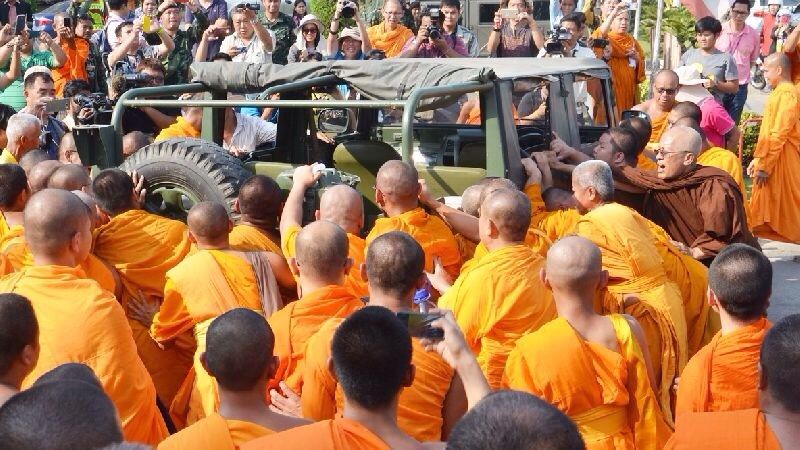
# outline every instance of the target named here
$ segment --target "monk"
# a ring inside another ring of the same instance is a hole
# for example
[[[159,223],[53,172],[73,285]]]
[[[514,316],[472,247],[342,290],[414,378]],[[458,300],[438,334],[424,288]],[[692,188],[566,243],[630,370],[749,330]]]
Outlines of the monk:
[[[668,127],[668,117],[670,112],[677,103],[675,98],[679,88],[679,80],[678,76],[674,71],[667,69],[663,69],[656,74],[653,80],[653,97],[650,99],[633,107],[632,109],[645,112],[649,115],[651,122],[652,129],[649,142],[654,143],[659,142],[663,133]]]
[[[531,393],[554,405],[576,422],[589,449],[619,448],[662,449],[670,434],[651,384],[653,375],[643,330],[631,316],[615,314],[603,316],[594,312],[593,305],[596,292],[602,290],[608,279],[608,272],[602,269],[600,249],[590,241],[578,236],[569,236],[557,241],[548,252],[545,266],[540,274],[544,284],[552,293],[559,317],[518,341],[506,364],[503,382],[504,387]],[[619,423],[616,429],[604,428],[602,423]]]
[[[436,353],[426,352],[418,338],[412,338],[412,362],[415,368],[415,377],[413,383],[401,393],[398,402],[398,425],[405,433],[422,442],[446,440],[450,429],[466,410],[466,398],[460,378],[454,377],[453,369]],[[425,286],[427,279],[424,272],[424,254],[419,244],[404,232],[394,231],[377,237],[368,247],[364,271],[369,282],[369,306],[382,306],[394,312],[412,311],[415,290]],[[342,389],[328,369],[332,336],[343,319],[330,319],[308,341],[304,355],[302,404],[303,416],[315,420],[332,419],[344,409]]]
[[[53,172],[48,181],[47,188],[61,189],[71,191],[90,191],[92,181],[87,171],[83,166],[74,164],[64,164]]]
[[[530,274],[536,274],[544,263],[544,259],[533,251],[524,241],[529,227],[531,214],[530,203],[523,193],[516,190],[499,189],[487,195],[481,204],[479,227],[481,242],[489,252],[460,274],[452,286],[447,285],[441,264],[430,277],[433,287],[444,293],[439,301],[439,307],[452,310],[491,387],[496,388],[500,386],[507,357],[517,339],[526,333],[533,331],[555,318],[555,309],[551,297],[539,280]]]
[[[214,318],[231,309],[240,307],[248,308],[268,317],[283,306],[278,285],[291,289],[295,287],[288,266],[281,256],[271,252],[242,252],[230,249],[229,234],[233,226],[226,209],[221,203],[201,202],[192,207],[188,214],[189,238],[199,249],[167,272],[163,301],[156,313],[146,309],[146,303],[136,298],[131,298],[129,305],[141,313],[135,315],[142,324],[149,328],[151,336],[159,345],[164,345],[182,336],[197,343],[193,366],[170,407],[171,416],[177,427],[182,428],[216,412],[219,406],[216,384],[202,366],[200,356],[205,350],[205,338],[209,325]]]
[[[687,345],[687,330],[680,291],[666,276],[662,260],[654,243],[654,238],[644,218],[625,206],[613,203],[614,190],[611,169],[604,161],[595,160],[582,163],[573,171],[573,192],[583,215],[576,228],[576,233],[594,242],[601,250],[603,268],[609,271],[607,292],[602,301],[602,313],[623,313],[631,315],[642,325],[647,339],[648,353],[653,356],[653,365],[655,376],[654,388],[658,394],[658,399],[667,422],[672,417],[670,395],[673,382],[685,365],[688,356]]]
[[[50,178],[55,171],[64,165],[58,161],[52,160],[45,160],[33,166],[28,174],[28,181],[31,189],[31,193],[35,193],[47,187]]]
[[[317,221],[307,225],[298,234],[295,241],[296,256],[289,261],[292,272],[298,279],[299,300],[288,305],[268,318],[268,322],[276,337],[275,355],[279,360],[279,367],[274,379],[278,381],[285,381],[288,388],[297,393],[302,391],[302,370],[298,370],[301,363],[305,346],[308,340],[327,319],[334,318],[343,318],[363,306],[363,302],[350,291],[345,285],[346,276],[352,268],[352,261],[348,256],[348,240],[345,231],[337,225],[328,221]]]
[[[37,385],[14,396],[0,410],[0,440],[5,448],[24,449],[79,449],[91,449],[108,448],[123,441],[123,432],[120,428],[119,420],[115,405],[103,391],[96,386],[84,381],[69,379],[44,383]]]
[[[403,16],[404,10],[402,4],[397,0],[386,0],[383,5],[382,12],[383,22],[368,28],[367,33],[368,37],[373,49],[377,49],[383,51],[388,59],[399,55],[403,49],[405,45],[414,35],[412,31],[400,23]]]
[[[20,158],[19,163],[20,167],[24,169],[27,175],[29,175],[32,168],[39,163],[46,160],[50,159],[46,151],[37,148],[26,153]]]
[[[697,157],[697,164],[707,166],[719,168],[729,174],[734,180],[742,193],[744,199],[747,200],[746,191],[743,177],[744,173],[741,162],[736,154],[731,151],[721,147],[711,146],[698,122],[694,118],[685,117],[677,119],[673,123],[674,126],[685,126],[694,130],[700,135],[702,142],[701,152]],[[745,202],[746,211],[748,204]]]
[[[800,243],[800,181],[797,176],[800,165],[800,94],[797,87],[791,83],[791,69],[786,54],[776,53],[766,59],[764,65],[764,75],[773,90],[769,95],[753,160],[747,168],[748,174],[754,180],[750,206],[750,220],[754,233],[760,237],[787,242]]]
[[[43,351],[31,374],[24,380],[23,387],[29,386],[38,376],[56,365],[66,362],[83,362],[93,369],[118,410],[126,439],[155,445],[167,436],[166,427],[156,405],[156,393],[153,383],[137,353],[124,312],[112,294],[102,289],[96,281],[85,278],[85,274],[78,266],[88,255],[92,240],[89,216],[83,203],[73,194],[66,191],[46,189],[32,196],[25,209],[24,224],[29,248],[33,255],[34,265],[0,280],[0,292],[11,292],[26,296],[30,300],[40,325],[39,342]]]
[[[30,302],[26,297],[12,293],[2,293],[0,297],[0,348],[0,407],[4,404],[9,398],[18,393],[24,380],[33,370],[36,365],[40,351],[38,338],[39,334],[38,322]]]
[[[277,227],[282,203],[282,194],[280,188],[274,180],[264,175],[254,175],[248,179],[240,186],[238,195],[232,210],[240,215],[236,225],[230,233],[229,239],[231,248],[243,251],[265,251],[280,254],[280,237],[277,231]]]
[[[478,184],[467,187],[461,195],[461,204],[459,209],[463,212],[477,218],[479,213],[480,199],[483,189],[483,185]],[[461,257],[465,263],[473,257],[475,253],[477,243],[458,232],[455,236],[459,246]]]
[[[356,297],[363,297],[368,294],[366,282],[362,276],[361,265],[363,264],[366,246],[365,240],[359,236],[364,224],[364,212],[362,196],[354,189],[345,185],[336,185],[325,190],[320,199],[320,207],[315,213],[316,220],[322,220],[331,222],[339,226],[347,233],[348,247],[348,256],[353,262],[352,268],[347,273],[344,284]],[[281,246],[286,259],[296,257],[295,242],[302,226],[303,214],[303,204],[305,192],[315,183],[321,175],[312,173],[311,166],[299,166],[294,171],[292,188],[286,200],[280,222]]]
[[[19,166],[15,164],[2,164],[0,167],[0,213],[2,213],[2,218],[0,218],[0,252],[5,252],[2,243],[13,233],[16,228],[21,228],[22,224],[22,216],[25,205],[30,194],[27,178],[23,169]]]
[[[93,181],[92,190],[102,213],[110,218],[109,222],[94,230],[94,254],[114,266],[119,273],[123,287],[122,296],[118,299],[124,309],[128,311],[128,301],[135,297],[143,297],[151,304],[160,304],[163,297],[167,271],[176,266],[189,253],[191,244],[188,238],[186,226],[179,222],[148,213],[141,209],[140,192],[143,188],[143,179],[137,176],[137,183],[126,173],[116,169],[107,169],[100,172]],[[147,328],[139,322],[131,319],[130,325],[141,358],[153,379],[161,402],[165,405],[170,404],[192,365],[195,342],[187,337],[178,339],[161,349],[151,337]]]
[[[645,80],[644,52],[636,39],[628,33],[629,14],[627,5],[621,2],[611,9],[600,26],[592,33],[592,37],[607,39],[611,48],[611,55],[608,62],[611,73],[611,78],[614,88],[617,109],[616,113],[618,121],[620,112],[631,108],[638,103],[638,92],[637,85]],[[597,49],[598,57],[602,56],[602,49]]]
[[[206,347],[200,358],[206,370],[216,380],[219,397],[219,410],[166,439],[158,446],[159,450],[202,448],[212,448],[217,449],[236,448],[253,439],[310,423],[305,420],[290,417],[271,411],[265,401],[264,393],[268,382],[277,368],[272,352],[275,342],[274,336],[262,314],[246,308],[234,308],[212,320],[206,335]]]
[[[772,267],[767,257],[757,250],[742,244],[731,244],[716,257],[709,270],[709,302],[715,311],[719,313],[722,325],[721,331],[689,361],[680,379],[676,410],[677,417],[688,412],[729,411],[758,407],[757,367],[760,347],[766,333],[771,326],[766,314],[772,283]]]
[[[741,242],[758,248],[758,243],[748,229],[742,196],[736,183],[728,174],[717,168],[697,165],[697,157],[702,147],[702,139],[696,131],[683,126],[675,126],[666,131],[662,137],[657,157],[658,169],[655,173],[641,171],[629,166],[614,168],[620,180],[648,193],[642,211],[642,215],[659,225],[675,240],[687,246],[694,258],[707,265],[721,249],[732,243]]]
[[[409,234],[423,246],[426,258],[426,271],[430,272],[434,270],[433,259],[438,258],[448,274],[454,278],[458,275],[462,264],[458,244],[452,232],[440,218],[429,215],[420,207],[418,197],[421,190],[418,172],[411,164],[397,160],[391,160],[383,164],[376,177],[375,200],[386,216],[378,219],[366,239],[367,245],[379,235],[395,230],[403,231]]]
[[[800,374],[800,313],[783,318],[768,331],[761,345],[759,361],[758,393],[759,407],[737,411],[689,413],[679,416],[675,433],[667,445],[666,449],[731,448],[751,450],[795,449],[800,441],[800,410],[800,385],[796,382]]]

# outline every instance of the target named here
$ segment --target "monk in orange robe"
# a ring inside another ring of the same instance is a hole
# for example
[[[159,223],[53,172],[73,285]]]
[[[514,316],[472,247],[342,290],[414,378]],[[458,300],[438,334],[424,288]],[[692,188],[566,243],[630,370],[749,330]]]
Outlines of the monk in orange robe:
[[[653,85],[653,98],[646,101],[633,107],[634,110],[642,111],[648,114],[651,120],[652,131],[650,137],[650,143],[658,143],[663,133],[668,127],[668,117],[670,112],[676,104],[676,96],[679,86],[679,79],[677,75],[673,70],[665,69],[658,72],[654,78]]]
[[[747,170],[750,177],[754,180],[750,206],[750,225],[756,235],[764,238],[786,242],[800,243],[800,181],[797,174],[800,169],[800,90],[790,82],[790,66],[784,53],[775,53],[767,58],[764,63],[765,77],[773,89],[768,98],[753,159]]]
[[[545,260],[523,242],[529,228],[531,214],[530,203],[523,193],[517,190],[499,189],[487,195],[481,203],[480,237],[488,253],[462,273],[452,286],[448,286],[440,265],[430,278],[434,288],[444,293],[439,301],[439,307],[452,310],[490,385],[494,388],[500,387],[503,371],[507,357],[517,339],[527,333],[537,329],[555,317],[555,308],[550,295],[537,277],[531,275],[539,272]]]
[[[397,0],[386,0],[382,7],[383,22],[368,28],[367,32],[372,48],[383,51],[388,59],[399,55],[408,41],[414,37],[414,33],[409,29],[400,23],[404,13],[403,5]]]
[[[670,449],[733,449],[762,450],[795,449],[800,441],[800,413],[797,406],[800,401],[800,386],[797,382],[800,354],[800,314],[794,314],[779,321],[767,332],[761,345],[759,361],[758,392],[759,404],[758,408],[733,411],[685,413],[678,416],[675,433],[665,448]]]
[[[688,412],[728,411],[754,408],[758,407],[758,362],[760,347],[766,333],[771,326],[766,316],[772,282],[771,265],[767,257],[757,250],[742,244],[732,244],[717,255],[709,270],[709,301],[720,315],[722,330],[690,360],[680,378],[676,410],[677,417]]]
[[[29,375],[36,365],[40,350],[38,337],[39,333],[38,322],[30,302],[26,297],[12,293],[2,293],[0,297],[0,329],[5,330],[0,339],[0,357],[3,362],[0,366],[0,407],[4,404],[9,398],[19,392],[24,379]]]
[[[609,165],[603,161],[594,160],[582,163],[575,168],[572,175],[574,194],[583,215],[576,228],[576,233],[592,241],[600,248],[603,258],[603,266],[609,273],[607,292],[603,299],[601,309],[603,313],[626,313],[637,319],[643,327],[647,339],[648,351],[654,358],[652,362],[656,376],[654,386],[666,420],[671,421],[671,386],[685,365],[688,356],[687,343],[687,330],[680,291],[667,277],[663,267],[663,262],[654,244],[654,239],[645,219],[627,207],[611,202],[613,198],[613,179]]]
[[[653,377],[643,331],[632,317],[616,314],[601,317],[593,309],[595,294],[604,287],[609,274],[602,269],[600,249],[589,240],[575,235],[558,240],[548,251],[546,266],[540,275],[546,287],[552,291],[559,317],[518,341],[506,364],[503,382],[504,387],[529,392],[546,400],[568,415],[577,425],[589,449],[621,448],[662,449],[671,433],[663,417],[651,384]]]
[[[260,437],[310,423],[306,420],[290,417],[271,411],[265,401],[264,393],[268,382],[277,368],[272,352],[275,343],[273,334],[262,314],[247,308],[234,308],[213,319],[207,329],[205,350],[201,355],[202,364],[216,382],[219,398],[219,412],[215,412],[164,440],[158,447],[159,450],[179,450],[197,448],[236,449],[245,443]]]
[[[122,296],[118,299],[127,312],[129,299],[142,296],[151,304],[160,304],[163,297],[167,271],[176,266],[189,252],[191,244],[188,238],[186,227],[183,223],[148,213],[140,208],[137,187],[129,175],[117,169],[108,169],[99,173],[93,181],[93,192],[102,212],[110,217],[110,221],[94,231],[94,254],[112,265],[118,271],[123,287]],[[150,337],[147,327],[135,320],[130,320],[130,326],[141,358],[153,378],[160,399],[165,406],[170,404],[192,365],[194,342],[188,335],[162,348]],[[143,184],[143,180],[138,178],[139,189]]]
[[[61,189],[69,191],[81,191],[85,192],[91,190],[91,179],[87,170],[83,166],[74,164],[65,164],[53,172],[48,181],[47,188]]]
[[[316,219],[332,222],[340,227],[347,233],[348,245],[348,255],[353,263],[346,276],[344,285],[357,297],[365,297],[368,293],[366,280],[362,277],[361,266],[363,264],[366,246],[364,239],[360,237],[361,230],[364,226],[364,213],[362,196],[354,189],[345,185],[338,185],[327,188],[320,199],[320,208],[315,213]],[[300,231],[303,218],[302,206],[306,190],[314,184],[320,175],[313,173],[310,166],[301,166],[295,169],[292,188],[286,200],[283,210],[280,223],[281,245],[284,256],[288,259],[296,257],[295,242]]]
[[[31,168],[29,172],[27,172],[29,186],[32,193],[35,193],[47,187],[50,178],[55,171],[64,165],[60,162],[55,160],[49,160],[49,159],[38,163]]]
[[[623,3],[619,3],[605,18],[602,24],[592,34],[592,38],[601,38],[609,40],[610,52],[610,57],[607,62],[611,71],[611,78],[614,90],[617,109],[617,120],[622,111],[630,109],[638,103],[638,84],[645,80],[644,53],[638,42],[627,32],[629,19],[628,7]],[[598,57],[602,57],[602,50],[598,49]]]
[[[327,319],[334,318],[343,318],[363,306],[363,302],[344,286],[345,278],[352,265],[352,261],[348,256],[348,241],[346,233],[336,224],[326,221],[316,221],[306,226],[299,233],[295,241],[296,256],[290,259],[291,270],[299,278],[298,289],[301,299],[288,305],[268,318],[269,323],[276,336],[275,354],[279,360],[279,367],[274,379],[278,381],[284,380],[289,388],[298,394],[302,391],[302,371],[299,370],[305,346],[308,340]]]
[[[168,271],[163,302],[155,316],[144,314],[137,318],[148,328],[154,340],[163,345],[189,332],[197,344],[193,366],[170,407],[171,415],[177,427],[181,428],[217,411],[219,406],[216,384],[202,366],[200,356],[205,350],[205,339],[209,324],[216,317],[228,310],[239,307],[252,309],[267,317],[283,306],[279,290],[279,284],[292,290],[295,286],[287,264],[279,254],[264,252],[243,252],[231,250],[228,239],[232,225],[226,209],[222,204],[203,202],[195,205],[188,214],[189,237],[199,250]],[[130,305],[138,304],[137,309],[145,307],[139,299],[133,298]]]
[[[87,279],[78,265],[88,255],[92,240],[90,220],[85,206],[75,195],[65,191],[48,189],[35,194],[26,205],[24,221],[26,234],[35,265],[0,280],[0,292],[13,292],[26,296],[31,301],[40,326],[39,342],[42,350],[35,368],[25,380],[23,387],[29,386],[39,375],[63,362],[81,362],[93,369],[104,389],[114,403],[119,413],[126,440],[155,445],[167,436],[166,427],[156,405],[156,392],[153,383],[137,353],[123,310],[112,294],[102,289],[95,281]]]
[[[465,411],[466,407],[465,393],[459,379],[454,378],[453,370],[436,352],[427,352],[417,338],[412,338],[412,362],[415,368],[414,382],[400,394],[398,406],[398,424],[401,430],[419,441],[435,441],[446,440],[448,432]],[[403,232],[390,232],[376,238],[369,246],[366,258],[366,272],[368,276],[370,289],[369,302],[370,306],[382,306],[395,312],[412,310],[415,291],[426,284],[427,279],[423,270],[424,262],[424,253],[418,243]],[[301,403],[304,417],[319,420],[332,419],[343,410],[344,398],[341,387],[328,369],[333,334],[344,319],[330,319],[309,340],[305,351],[303,369],[303,388]]]
[[[254,175],[240,186],[238,196],[233,206],[233,211],[240,215],[236,225],[231,232],[229,237],[230,245],[233,249],[244,251],[265,251],[280,254],[280,237],[277,231],[277,226],[283,201],[281,189],[273,179],[263,175]]]

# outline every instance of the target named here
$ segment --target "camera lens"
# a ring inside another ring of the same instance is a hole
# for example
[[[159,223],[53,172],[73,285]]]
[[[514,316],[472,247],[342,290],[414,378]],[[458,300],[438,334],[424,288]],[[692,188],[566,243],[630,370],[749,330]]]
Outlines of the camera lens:
[[[355,15],[355,8],[348,3],[348,5],[343,8],[341,14],[343,18],[350,19],[354,17]]]

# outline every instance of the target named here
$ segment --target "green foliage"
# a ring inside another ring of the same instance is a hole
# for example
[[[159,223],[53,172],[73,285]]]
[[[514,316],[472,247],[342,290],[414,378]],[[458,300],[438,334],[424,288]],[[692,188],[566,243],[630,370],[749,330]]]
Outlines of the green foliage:
[[[742,153],[742,164],[746,169],[753,157],[753,155],[760,131],[760,122],[747,127],[743,131],[744,137]],[[750,111],[745,111],[742,115],[740,123],[744,123],[746,119],[753,117],[760,117],[760,115]]]
[[[682,6],[676,7],[669,7],[670,2],[665,0],[665,6],[661,28],[662,33],[668,33],[676,36],[681,46],[683,51],[693,47],[695,43],[695,33],[694,28],[696,20],[687,9]],[[649,35],[649,29],[655,29],[657,14],[657,4],[656,0],[643,0],[640,27],[640,42],[645,50],[646,55],[650,55],[651,45]]]
[[[309,4],[310,12],[316,16],[321,22],[325,28],[325,34],[327,34],[331,19],[335,12],[337,0],[315,0]],[[375,0],[355,0],[359,7],[359,13],[365,20],[367,27],[376,23],[380,20],[380,14],[375,14],[380,8],[380,2]],[[341,19],[339,29],[356,26],[355,21],[351,19]]]

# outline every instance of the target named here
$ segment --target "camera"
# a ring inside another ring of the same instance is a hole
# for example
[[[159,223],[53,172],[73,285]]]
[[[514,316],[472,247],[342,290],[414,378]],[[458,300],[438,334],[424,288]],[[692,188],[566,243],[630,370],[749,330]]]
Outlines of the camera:
[[[339,3],[343,3],[343,7],[341,12],[341,16],[346,19],[352,19],[355,15],[356,11],[355,6],[355,2],[343,0]]]
[[[427,28],[428,35],[429,39],[438,40],[442,38],[441,27],[444,19],[444,15],[442,11],[438,8],[432,8],[428,10],[430,14],[431,24]]]
[[[257,2],[252,2],[254,3],[241,3],[236,6],[236,9],[244,9],[256,12],[260,11],[261,7],[261,4]]]
[[[71,99],[78,107],[79,110],[86,109],[92,110],[92,114],[88,117],[81,118],[76,117],[80,125],[101,124],[109,124],[113,110],[113,104],[105,94],[101,93],[95,93],[91,94],[77,94]]]
[[[561,55],[564,47],[562,42],[567,41],[571,38],[570,34],[564,27],[557,27],[546,34],[545,50],[548,55]]]

